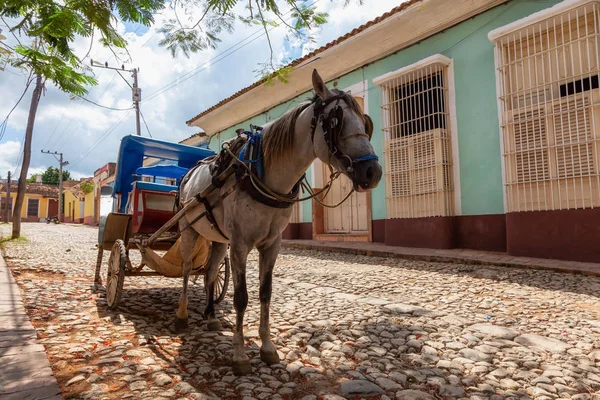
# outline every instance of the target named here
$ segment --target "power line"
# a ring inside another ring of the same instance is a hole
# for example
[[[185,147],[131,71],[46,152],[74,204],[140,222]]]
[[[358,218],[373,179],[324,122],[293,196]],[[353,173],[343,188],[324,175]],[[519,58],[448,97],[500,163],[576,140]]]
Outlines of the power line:
[[[149,101],[163,93],[186,81],[201,72],[207,69],[211,65],[213,65],[226,58],[258,39],[280,26],[280,25],[272,27],[265,32],[262,28],[256,31],[240,41],[223,51],[213,58],[210,59],[204,63],[190,71],[184,74],[175,80],[149,94],[146,101]],[[241,46],[227,54],[224,54],[240,44]],[[248,40],[260,32],[260,35],[245,43]],[[307,7],[311,7],[320,0],[316,0]],[[282,16],[284,16],[292,12],[292,8]],[[286,21],[288,21],[292,18],[287,18]]]
[[[166,85],[151,93],[146,101],[148,101],[182,83],[201,72],[207,69],[209,65],[213,65],[235,53],[279,26],[280,25],[269,28],[266,33],[263,29],[259,29],[242,40],[238,42],[209,60]],[[130,113],[126,113],[126,115],[113,126],[109,127],[105,133],[91,146],[87,149],[73,165],[75,165],[84,158],[119,126]],[[140,110],[142,118],[150,136],[151,136],[148,126]],[[142,47],[146,45],[154,35],[155,33],[142,45]],[[316,0],[307,7],[311,7],[320,0]],[[290,9],[284,16],[292,12],[294,9]],[[226,52],[238,46],[238,48],[228,53]],[[247,41],[254,36],[253,40]],[[223,56],[217,59],[214,58],[221,56]],[[260,35],[255,36],[260,33]],[[286,19],[290,20],[291,18]]]
[[[75,96],[76,96],[87,102],[95,105],[102,108],[115,111],[127,111],[132,109],[132,107],[128,108],[115,108],[102,105],[88,99],[79,95],[75,94]]]
[[[142,118],[144,124],[147,130],[150,137],[153,138],[153,137],[150,132],[149,128],[147,124],[144,116],[141,110],[140,109],[140,114]]]
[[[72,105],[72,102],[67,103],[67,104],[63,113],[53,132],[48,138],[46,142],[43,147],[47,147],[49,144],[53,136],[63,119],[67,109]],[[73,117],[69,117],[68,122],[66,126],[59,135],[57,139],[62,137],[65,133],[67,129],[71,124]],[[83,103],[79,103],[79,106],[76,111],[77,111],[81,108]],[[102,70],[98,77],[102,76],[102,75]],[[98,49],[95,54],[99,51]],[[98,102],[100,99],[99,97]]]
[[[9,112],[6,117],[0,125],[0,140],[3,138],[6,130],[9,118],[12,113],[17,107],[27,92],[29,87],[33,80],[32,78],[31,80],[31,74],[30,74],[24,90],[15,105]]]
[[[112,84],[116,78],[116,75],[113,75],[113,77],[106,87],[104,89],[96,101],[98,101],[101,99]],[[78,128],[70,133],[63,142],[62,144],[63,148],[64,146],[68,141],[75,133],[77,130],[83,126],[83,124],[80,120]],[[65,133],[66,129],[65,127],[65,130],[61,133],[60,137],[61,136]],[[48,146],[46,144],[44,147]],[[63,112],[63,116],[64,118],[64,114]],[[102,70],[101,73],[103,72]]]
[[[82,153],[80,157],[72,164],[72,168],[75,164],[76,165],[90,153],[94,149],[105,139],[130,115],[130,112],[126,112],[120,120],[112,124],[98,140]]]
[[[100,100],[108,89],[113,83],[117,75],[115,75],[108,84],[105,88],[101,95],[100,95],[96,101],[100,101]],[[48,138],[47,142],[44,146],[46,147],[50,141],[51,137],[53,136],[65,115],[64,111],[52,134]],[[138,33],[136,32],[145,25],[141,24],[133,31],[133,33]],[[97,49],[91,57],[93,58],[101,49]],[[67,128],[65,128],[59,137],[63,136]],[[103,75],[104,70],[99,73],[99,77]],[[73,103],[70,103],[66,106],[68,107]],[[81,108],[82,103],[80,103],[80,107],[77,109]],[[69,121],[73,120],[70,116]],[[144,47],[146,43],[140,47]],[[70,126],[70,121],[69,124]]]

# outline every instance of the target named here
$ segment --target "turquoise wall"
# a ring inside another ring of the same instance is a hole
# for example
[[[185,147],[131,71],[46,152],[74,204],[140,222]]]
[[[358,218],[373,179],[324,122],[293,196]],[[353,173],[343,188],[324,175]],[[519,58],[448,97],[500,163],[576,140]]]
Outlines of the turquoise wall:
[[[373,146],[385,169],[385,160],[383,156],[383,136],[381,132],[381,98],[378,87],[372,83],[374,78],[414,63],[439,52],[453,60],[458,137],[459,166],[460,181],[461,215],[504,214],[500,143],[493,46],[486,35],[492,30],[555,4],[560,0],[513,0],[503,5],[499,6],[398,52],[329,82],[331,88],[336,80],[338,88],[345,88],[368,79],[368,111],[374,122]],[[247,129],[250,123],[260,125],[278,117],[312,95],[308,92],[290,101],[279,105],[262,114],[222,131],[211,142],[211,147],[216,150],[222,141],[235,136],[235,129],[242,127]],[[385,180],[372,193],[373,220],[387,218],[385,196]],[[303,222],[311,222],[311,202],[303,202]]]

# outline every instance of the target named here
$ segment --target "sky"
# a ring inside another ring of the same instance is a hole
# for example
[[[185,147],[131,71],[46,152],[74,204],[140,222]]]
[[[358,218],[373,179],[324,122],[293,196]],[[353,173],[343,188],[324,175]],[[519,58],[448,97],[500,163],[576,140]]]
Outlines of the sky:
[[[173,58],[168,50],[158,45],[162,35],[156,31],[171,13],[165,9],[156,19],[156,24],[149,28],[133,23],[119,23],[118,29],[126,37],[131,60],[124,64],[126,69],[139,68],[139,85],[142,89],[141,109],[148,128],[142,123],[141,134],[163,140],[178,142],[198,132],[199,128],[186,126],[186,121],[207,108],[258,80],[255,70],[270,57],[266,36],[256,27],[250,28],[238,22],[233,33],[224,33],[217,49],[194,54],[187,58],[183,55]],[[70,96],[50,84],[40,100],[34,131],[29,175],[43,171],[49,166],[57,167],[58,163],[53,156],[41,153],[42,150],[62,152],[69,164],[66,168],[74,178],[90,177],[97,168],[116,160],[121,137],[135,133],[135,114],[132,110],[120,111],[105,109]],[[282,60],[298,58],[399,5],[404,0],[365,0],[362,6],[355,0],[344,7],[345,0],[316,0],[315,4],[319,11],[329,13],[329,23],[314,33],[317,43],[310,44],[287,37],[284,27],[275,28],[269,33],[276,58]],[[6,178],[8,171],[19,174],[22,147],[32,90],[32,87],[9,118],[6,132],[0,140],[0,178]],[[99,85],[90,88],[86,98],[106,107],[126,109],[132,107],[131,90],[125,80],[132,82],[131,73],[125,72],[120,75],[111,70],[92,68]],[[20,70],[7,66],[0,74],[0,121],[6,117],[23,93],[27,76]],[[117,60],[110,50],[94,42],[90,54],[92,59],[120,68],[124,61]],[[78,38],[74,44],[77,54],[85,55],[90,47],[90,39]],[[0,22],[9,45],[17,42]]]

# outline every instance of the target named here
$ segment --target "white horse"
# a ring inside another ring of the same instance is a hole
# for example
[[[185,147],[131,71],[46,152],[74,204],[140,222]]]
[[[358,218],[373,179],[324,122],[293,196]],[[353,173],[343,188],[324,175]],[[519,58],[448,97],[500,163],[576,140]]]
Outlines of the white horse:
[[[193,248],[200,235],[212,242],[211,251],[206,267],[205,278],[207,305],[205,312],[209,330],[219,330],[223,328],[215,316],[213,288],[219,266],[223,260],[229,243],[236,315],[236,321],[233,339],[233,371],[237,376],[251,373],[250,361],[244,350],[243,321],[248,299],[246,280],[246,262],[249,253],[255,246],[259,253],[260,298],[261,308],[259,333],[262,344],[260,351],[261,359],[269,365],[279,362],[277,350],[270,337],[269,310],[272,287],[272,273],[280,248],[282,233],[290,221],[292,207],[278,208],[257,200],[236,181],[236,176],[232,174],[221,188],[214,191],[205,198],[213,207],[214,225],[206,218],[198,218],[206,209],[200,204],[179,221],[182,240],[180,246],[183,262],[183,287],[176,316],[176,327],[181,328],[187,327],[187,289],[189,274],[193,266]],[[283,195],[291,193],[316,158],[347,175],[357,191],[368,191],[377,186],[381,178],[382,170],[370,142],[373,126],[371,119],[362,113],[359,105],[350,95],[337,90],[329,90],[315,69],[311,80],[316,96],[311,101],[301,104],[263,128],[264,173],[261,181],[270,191]],[[182,180],[180,191],[180,205],[186,204],[210,185],[212,177],[208,163],[191,170]]]

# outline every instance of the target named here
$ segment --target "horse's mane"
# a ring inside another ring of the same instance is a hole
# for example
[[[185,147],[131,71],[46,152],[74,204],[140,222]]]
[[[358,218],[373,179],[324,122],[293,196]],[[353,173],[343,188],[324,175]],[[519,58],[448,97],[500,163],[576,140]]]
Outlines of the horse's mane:
[[[294,144],[294,134],[296,121],[299,116],[305,109],[319,100],[319,97],[316,93],[310,100],[304,102],[285,113],[265,129],[263,139],[263,149],[265,165],[267,168],[272,164],[286,159],[293,150]],[[359,115],[363,116],[363,111],[357,101],[349,94],[333,88],[331,91],[334,95],[342,95],[348,106]]]

